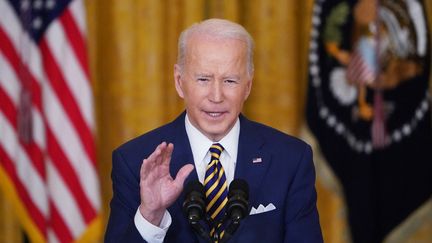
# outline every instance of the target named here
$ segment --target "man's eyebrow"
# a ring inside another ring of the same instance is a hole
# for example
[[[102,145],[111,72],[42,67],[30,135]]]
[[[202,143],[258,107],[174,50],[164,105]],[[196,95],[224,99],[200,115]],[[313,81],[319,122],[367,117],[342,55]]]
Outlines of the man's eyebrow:
[[[240,79],[240,76],[238,75],[227,75],[223,76],[223,79]]]
[[[213,77],[213,75],[209,74],[201,73],[199,73],[194,76],[199,77]]]

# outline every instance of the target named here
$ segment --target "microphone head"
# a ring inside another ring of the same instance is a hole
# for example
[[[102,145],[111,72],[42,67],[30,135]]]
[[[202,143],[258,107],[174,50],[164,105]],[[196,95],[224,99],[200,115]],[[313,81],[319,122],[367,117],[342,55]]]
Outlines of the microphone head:
[[[234,221],[238,222],[242,219],[248,215],[248,207],[249,187],[246,181],[242,179],[234,179],[230,184],[228,196],[229,198],[227,205],[227,213],[229,218]]]
[[[200,194],[204,195],[205,193],[204,186],[198,181],[189,181],[184,188],[185,193],[186,197],[192,192],[194,191],[199,193]]]
[[[231,183],[229,187],[229,191],[228,196],[230,198],[234,195],[239,192],[243,194],[244,198],[244,199],[248,200],[249,194],[249,188],[248,184],[245,180],[241,179],[234,179]]]
[[[198,181],[190,181],[185,187],[185,199],[183,203],[183,210],[187,217],[190,223],[196,223],[202,219],[205,212],[205,197],[204,188],[202,184]]]

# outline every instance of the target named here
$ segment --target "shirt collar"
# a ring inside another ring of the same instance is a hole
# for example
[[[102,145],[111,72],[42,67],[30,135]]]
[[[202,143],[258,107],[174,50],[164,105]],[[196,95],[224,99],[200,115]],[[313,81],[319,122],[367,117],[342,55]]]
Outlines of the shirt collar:
[[[188,136],[191,148],[195,159],[198,159],[198,161],[202,161],[205,157],[211,145],[216,142],[220,143],[224,147],[224,151],[231,157],[232,161],[236,161],[237,157],[237,152],[240,130],[240,122],[238,117],[233,127],[226,136],[219,141],[212,141],[203,134],[194,126],[192,124],[189,119],[186,113],[185,120],[185,124],[186,132]]]

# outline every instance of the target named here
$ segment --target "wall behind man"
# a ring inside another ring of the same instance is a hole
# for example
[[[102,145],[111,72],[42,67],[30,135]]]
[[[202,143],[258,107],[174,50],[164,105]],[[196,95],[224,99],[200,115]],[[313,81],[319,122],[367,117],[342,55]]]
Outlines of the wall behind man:
[[[307,54],[310,20],[314,0],[299,1],[295,0],[151,0],[87,0],[88,44],[96,104],[98,160],[102,190],[104,226],[109,212],[109,201],[111,197],[111,153],[114,148],[126,141],[173,119],[183,110],[183,104],[175,92],[173,80],[173,65],[176,59],[178,36],[181,30],[193,23],[209,17],[225,18],[238,22],[246,27],[256,41],[255,62],[255,76],[252,93],[244,108],[244,113],[251,118],[277,128],[288,133],[299,136],[303,125],[304,104],[307,81]],[[350,242],[345,221],[342,196],[318,180],[317,185],[319,199],[318,203],[325,242]],[[21,232],[10,207],[0,195],[0,242],[20,242]],[[432,225],[421,226],[406,242],[424,242],[431,237]],[[429,4],[429,14],[432,9]]]

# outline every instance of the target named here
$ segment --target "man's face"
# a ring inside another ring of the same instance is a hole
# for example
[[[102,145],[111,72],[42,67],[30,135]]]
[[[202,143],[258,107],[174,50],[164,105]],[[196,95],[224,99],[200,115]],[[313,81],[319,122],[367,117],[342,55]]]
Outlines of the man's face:
[[[180,97],[184,99],[188,116],[192,124],[211,140],[218,141],[226,135],[234,125],[238,116],[242,109],[244,101],[246,100],[250,92],[252,83],[252,74],[248,76],[247,65],[246,44],[242,41],[236,39],[220,38],[217,39],[209,37],[199,36],[191,36],[188,41],[185,56],[185,61],[182,71],[180,66],[175,65],[174,73],[176,89]]]

